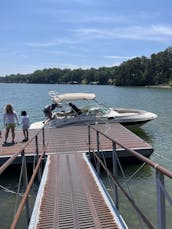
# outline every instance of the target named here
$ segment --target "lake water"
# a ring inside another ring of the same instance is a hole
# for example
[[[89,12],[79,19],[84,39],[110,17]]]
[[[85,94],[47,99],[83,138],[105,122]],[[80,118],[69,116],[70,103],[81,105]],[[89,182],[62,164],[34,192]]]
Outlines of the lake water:
[[[26,110],[30,118],[31,122],[38,121],[44,119],[43,110],[44,106],[50,103],[48,91],[53,90],[60,92],[58,93],[75,92],[83,92],[96,93],[97,97],[97,100],[109,106],[116,107],[121,107],[142,109],[156,113],[158,118],[146,124],[140,129],[133,130],[153,146],[155,152],[151,157],[151,159],[171,170],[172,170],[172,149],[171,145],[172,139],[172,89],[149,88],[141,87],[119,87],[111,86],[89,85],[70,85],[46,84],[0,84],[0,93],[1,97],[0,102],[0,127],[3,128],[2,119],[4,108],[7,103],[12,103],[14,106],[17,113],[20,114],[21,110]],[[130,181],[129,185],[134,197],[141,208],[155,224],[156,219],[155,196],[155,175],[154,170],[144,166]],[[4,192],[3,190],[0,190],[0,228],[9,228],[9,223],[8,214],[13,214],[12,205],[15,198],[13,194]],[[129,219],[129,224],[130,228],[139,228],[138,223],[133,215],[133,211],[129,206],[123,195],[120,195],[120,208],[126,219]],[[0,180],[0,184],[6,185],[7,188],[14,190],[14,184],[17,179],[17,176],[3,175],[2,173]],[[138,165],[124,167],[126,177],[129,177],[138,167]],[[168,190],[172,190],[172,186],[170,181],[167,181]],[[108,189],[111,190],[106,178],[103,178]],[[168,208],[167,216],[172,215],[172,211]],[[172,226],[172,221],[171,217],[168,217],[168,225],[170,225],[170,219]],[[123,182],[124,178],[120,175],[120,181]],[[7,210],[2,213],[2,209],[6,209]],[[0,143],[4,140],[0,139]]]

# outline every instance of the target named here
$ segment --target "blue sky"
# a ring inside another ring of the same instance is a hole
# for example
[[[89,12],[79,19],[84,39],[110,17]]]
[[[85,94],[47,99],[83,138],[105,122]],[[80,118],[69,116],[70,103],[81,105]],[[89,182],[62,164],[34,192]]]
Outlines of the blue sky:
[[[47,68],[91,68],[106,67],[118,65],[122,62],[137,56],[145,56],[150,57],[151,53],[156,53],[164,50],[172,45],[172,0],[158,0],[154,1],[148,0],[141,1],[137,0],[12,0],[6,0],[0,2],[0,76],[19,73],[31,73],[36,70]]]

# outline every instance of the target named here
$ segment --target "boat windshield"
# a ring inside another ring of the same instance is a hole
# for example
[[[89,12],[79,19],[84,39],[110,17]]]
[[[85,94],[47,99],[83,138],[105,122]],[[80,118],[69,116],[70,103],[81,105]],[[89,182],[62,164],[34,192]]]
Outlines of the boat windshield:
[[[109,114],[111,110],[109,108],[103,107],[94,107],[89,109],[89,114],[101,115],[105,115]]]

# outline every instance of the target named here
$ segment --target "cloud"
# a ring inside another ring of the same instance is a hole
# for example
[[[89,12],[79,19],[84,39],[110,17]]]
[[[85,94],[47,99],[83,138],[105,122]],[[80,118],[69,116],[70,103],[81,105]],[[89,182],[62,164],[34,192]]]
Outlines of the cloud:
[[[38,47],[36,48],[43,47],[48,47],[57,46],[65,44],[75,44],[77,41],[75,39],[71,38],[60,38],[58,39],[45,42],[26,42],[25,45],[32,47]]]
[[[171,41],[172,37],[172,27],[168,26],[156,25],[151,25],[149,26],[133,26],[123,27],[119,28],[119,27],[112,29],[113,28],[107,29],[81,28],[75,31],[77,35],[85,39],[123,39],[138,40],[142,40],[161,41],[165,41],[170,39]]]
[[[28,42],[24,44],[28,45],[26,46],[35,47],[46,47],[55,46],[61,43],[57,42],[43,42],[45,43],[37,42]]]
[[[172,39],[172,27],[166,26],[156,25],[152,25],[150,26],[132,26],[128,28],[124,31],[126,32],[125,34],[123,30],[122,32],[121,30],[121,38],[133,39],[142,40],[161,41],[165,41],[171,39]]]
[[[29,42],[25,43],[27,46],[32,47],[38,48],[47,47],[56,47],[56,46],[60,47],[67,44],[70,49],[69,45],[74,45],[78,48],[80,44],[88,44],[91,42],[89,41],[95,42],[107,40],[109,42],[114,42],[114,40],[118,39],[129,40],[133,40],[154,41],[164,43],[168,43],[172,41],[172,28],[171,26],[163,25],[150,25],[148,26],[128,26],[109,28],[95,28],[83,27],[76,29],[71,30],[73,29],[68,30],[68,34],[65,34],[65,37],[60,36],[62,37],[56,39],[48,40],[44,42]]]
[[[172,36],[172,26],[168,26],[158,25],[153,25],[152,27],[156,34],[157,33],[163,35]]]
[[[113,55],[115,56],[111,55],[106,55],[108,56],[104,56],[104,58],[111,59],[131,59],[135,57],[136,56],[119,56]]]
[[[74,0],[72,1],[80,4],[87,5],[93,4],[93,3],[95,0]],[[96,1],[96,2],[97,2],[98,1]]]

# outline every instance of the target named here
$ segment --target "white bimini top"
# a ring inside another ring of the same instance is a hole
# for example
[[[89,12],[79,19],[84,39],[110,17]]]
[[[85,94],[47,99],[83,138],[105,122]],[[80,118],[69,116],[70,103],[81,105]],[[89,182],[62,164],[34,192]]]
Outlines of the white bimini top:
[[[93,93],[64,93],[66,94],[53,95],[51,98],[54,102],[59,103],[60,103],[64,101],[79,100],[92,100],[96,98],[96,95]]]

